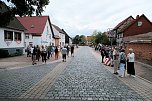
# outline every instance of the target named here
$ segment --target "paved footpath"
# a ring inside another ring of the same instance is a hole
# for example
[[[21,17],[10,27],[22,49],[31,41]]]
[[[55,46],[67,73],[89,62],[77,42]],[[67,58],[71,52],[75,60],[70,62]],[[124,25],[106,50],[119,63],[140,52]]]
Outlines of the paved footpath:
[[[151,95],[152,89],[152,85],[138,78],[138,77],[134,78],[128,77],[124,78],[120,78],[112,74],[111,68],[107,67],[100,63],[100,55],[94,52],[91,48],[87,47],[80,47],[76,52],[74,57],[68,58],[67,62],[57,62],[41,65],[33,66],[26,68],[21,68],[9,70],[0,71],[0,101],[25,101],[23,100],[30,101],[39,101],[62,100],[93,100],[110,101],[108,100],[115,101],[151,101],[152,99]],[[138,90],[138,88],[132,86],[143,87]],[[143,94],[145,93],[150,95]]]

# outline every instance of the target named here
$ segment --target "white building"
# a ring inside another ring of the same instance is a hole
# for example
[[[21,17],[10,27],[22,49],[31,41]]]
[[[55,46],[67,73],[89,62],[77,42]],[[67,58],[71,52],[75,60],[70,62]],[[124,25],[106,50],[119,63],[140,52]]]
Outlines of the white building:
[[[62,31],[63,30],[58,27],[59,27],[53,24],[52,23],[53,31],[54,31],[54,37],[56,41],[55,41],[55,46],[64,47],[65,46],[65,33]],[[56,37],[58,37],[56,38]],[[57,39],[58,38],[58,39]]]
[[[25,33],[25,47],[27,47],[29,45],[40,45],[38,46],[44,45],[49,46],[53,44],[54,44],[53,34],[53,30],[51,24],[51,22],[49,16],[35,16],[31,17],[27,16],[28,17],[17,17],[18,19],[21,23],[27,30]]]
[[[10,55],[20,55],[24,52],[23,48],[24,50],[24,44],[25,40],[24,40],[25,35],[24,31],[26,30],[22,25],[17,19],[17,18],[14,17],[14,19],[10,21],[10,23],[5,27],[0,27],[0,36],[1,40],[0,41],[0,55],[1,55],[0,57],[4,57]]]

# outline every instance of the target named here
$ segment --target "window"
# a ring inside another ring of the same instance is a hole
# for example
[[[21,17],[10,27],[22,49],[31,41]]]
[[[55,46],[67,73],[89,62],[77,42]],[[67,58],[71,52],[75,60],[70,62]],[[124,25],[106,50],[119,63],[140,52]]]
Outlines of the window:
[[[33,45],[33,42],[29,42],[29,44],[32,48]]]
[[[120,38],[123,38],[123,34],[120,34]]]
[[[21,39],[21,33],[17,32],[14,32],[14,35],[15,41],[21,41],[22,37]]]
[[[62,46],[64,46],[64,42],[62,42]]]
[[[29,35],[25,35],[25,38],[28,39],[29,39]]]
[[[49,37],[51,40],[51,35]]]
[[[138,21],[138,27],[142,26],[142,21]]]
[[[13,41],[13,32],[12,31],[8,31],[4,30],[4,40],[9,41]]]
[[[62,39],[64,39],[64,35],[62,35]]]

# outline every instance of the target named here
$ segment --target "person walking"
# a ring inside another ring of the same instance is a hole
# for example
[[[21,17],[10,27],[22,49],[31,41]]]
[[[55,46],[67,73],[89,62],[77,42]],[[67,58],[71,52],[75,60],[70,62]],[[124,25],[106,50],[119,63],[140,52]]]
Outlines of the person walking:
[[[32,65],[36,64],[36,53],[37,55],[36,51],[37,53],[36,48],[35,46],[31,48],[32,60]]]
[[[51,51],[51,46],[47,46],[49,47],[46,47],[47,51],[47,59],[50,59]]]
[[[47,52],[46,48],[42,45],[41,53],[42,59],[43,64],[45,62],[46,63]]]
[[[55,58],[57,61],[58,57],[58,49],[56,45],[55,52]]]
[[[40,48],[37,44],[36,51],[36,60],[38,60],[39,61],[41,53]]]
[[[124,75],[125,71],[126,60],[126,56],[125,51],[126,50],[122,49],[120,54],[119,57],[120,62],[119,67],[119,75],[120,77],[124,77],[125,73]]]
[[[62,56],[63,62],[66,62],[67,48],[66,46],[62,48],[61,53],[62,51]]]
[[[26,50],[27,54],[27,57],[30,57],[31,51],[31,47],[29,45]]]
[[[119,57],[119,54],[117,49],[115,48],[117,47],[114,47],[113,52],[113,58],[114,70],[114,74],[118,75],[118,72],[117,72],[119,64],[119,59],[118,61]]]
[[[69,58],[69,46],[67,44],[67,55]]]
[[[53,57],[55,50],[54,46],[52,46],[52,51],[51,52],[53,53],[51,53]]]
[[[134,67],[135,55],[132,48],[131,49],[130,47],[129,52],[127,56],[127,72],[131,77],[131,74],[134,78],[135,76],[135,68]]]
[[[71,57],[74,57],[74,45],[72,45],[71,48]]]

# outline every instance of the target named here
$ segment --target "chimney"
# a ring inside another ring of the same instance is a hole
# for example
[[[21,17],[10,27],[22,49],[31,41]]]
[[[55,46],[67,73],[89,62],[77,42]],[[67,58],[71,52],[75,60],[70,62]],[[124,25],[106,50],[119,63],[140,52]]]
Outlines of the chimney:
[[[136,18],[137,20],[139,17],[139,15],[137,15]]]

